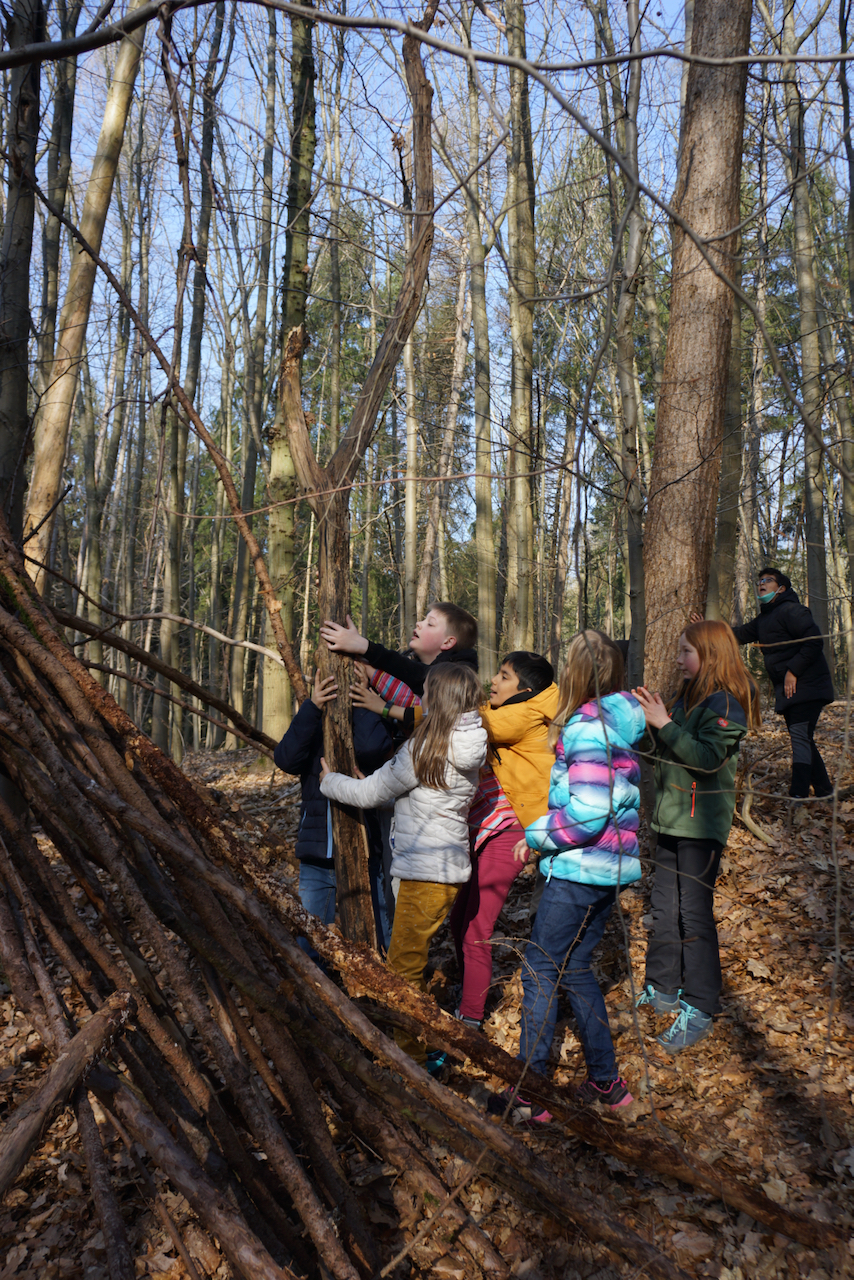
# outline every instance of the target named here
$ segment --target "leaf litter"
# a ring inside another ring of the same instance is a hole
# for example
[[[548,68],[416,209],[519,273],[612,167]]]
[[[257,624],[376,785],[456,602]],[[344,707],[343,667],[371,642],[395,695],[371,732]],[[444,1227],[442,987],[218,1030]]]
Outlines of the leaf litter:
[[[677,1142],[718,1168],[761,1188],[770,1199],[835,1227],[849,1247],[825,1252],[806,1249],[677,1181],[633,1169],[585,1144],[558,1123],[524,1137],[560,1176],[612,1204],[619,1216],[692,1275],[730,1280],[779,1277],[825,1280],[854,1274],[854,1008],[852,1001],[854,864],[854,774],[842,703],[825,710],[818,730],[823,753],[843,797],[835,805],[811,803],[793,817],[786,799],[790,747],[784,728],[773,720],[743,746],[744,773],[753,777],[752,819],[773,842],[765,844],[736,819],[725,851],[715,897],[724,976],[723,1007],[711,1038],[676,1058],[666,1056],[653,1037],[667,1023],[647,1010],[633,1011],[629,958],[636,988],[641,981],[649,916],[649,875],[622,894],[597,957],[596,974],[603,986],[620,1068],[638,1100],[629,1123]],[[0,1205],[0,1280],[108,1279],[103,1237],[88,1191],[74,1113],[65,1109]],[[537,1215],[471,1171],[458,1157],[424,1138],[449,1187],[467,1178],[458,1200],[490,1238],[512,1275],[534,1280],[604,1280],[637,1274],[630,1266],[546,1215]],[[191,778],[220,792],[234,819],[276,851],[276,872],[295,886],[299,868],[293,851],[299,813],[299,783],[248,752],[217,752],[188,757],[183,768]],[[533,867],[518,878],[498,922],[485,1034],[511,1054],[518,1049],[521,996],[520,959],[530,928]],[[136,1274],[176,1280],[188,1274],[139,1181],[134,1162],[95,1105],[135,1258]],[[343,1165],[361,1195],[384,1256],[390,1256],[416,1234],[421,1223],[417,1205],[404,1216],[388,1169],[332,1125]],[[49,1061],[37,1035],[4,986],[0,990],[0,1120],[5,1120],[38,1084]],[[471,1258],[440,1228],[417,1243],[393,1274],[467,1279],[476,1275]],[[183,1200],[152,1170],[158,1191],[181,1233],[199,1274],[225,1280],[233,1272]],[[582,1080],[585,1066],[567,1009],[561,1004],[550,1069],[559,1085]],[[445,928],[431,950],[431,988],[441,1006],[452,1009],[457,975],[453,945]],[[479,1103],[499,1082],[468,1064],[452,1069],[447,1086]],[[73,1008],[76,994],[66,980],[65,997]]]

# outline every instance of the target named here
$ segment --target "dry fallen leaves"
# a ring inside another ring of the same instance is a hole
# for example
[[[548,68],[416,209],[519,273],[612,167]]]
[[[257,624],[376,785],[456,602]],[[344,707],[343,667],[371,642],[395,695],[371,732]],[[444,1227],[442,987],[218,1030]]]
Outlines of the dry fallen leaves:
[[[621,912],[613,915],[595,966],[605,995],[621,1068],[641,1102],[637,1124],[680,1141],[712,1163],[761,1187],[771,1199],[842,1227],[854,1238],[854,1017],[851,999],[853,941],[850,903],[854,884],[854,802],[809,806],[803,826],[790,825],[784,799],[790,747],[782,724],[772,720],[744,749],[755,766],[753,817],[775,842],[767,847],[736,821],[724,857],[715,901],[724,972],[723,1010],[711,1039],[674,1060],[661,1053],[652,1034],[667,1023],[632,1007],[629,968],[642,981],[649,889],[647,878],[621,895]],[[759,1275],[825,1280],[854,1271],[854,1245],[846,1258],[812,1254],[680,1184],[634,1171],[581,1144],[556,1125],[528,1139],[559,1173],[612,1202],[617,1212],[694,1275],[740,1280]],[[103,1237],[86,1189],[73,1114],[65,1112],[54,1122],[46,1139],[0,1207],[0,1280],[107,1279]],[[514,1276],[546,1280],[629,1275],[628,1268],[475,1176],[459,1199],[489,1235]],[[292,854],[299,809],[299,784],[248,752],[219,752],[187,760],[187,773],[221,791],[232,819],[262,833],[281,876],[295,882],[298,868]],[[512,1053],[519,1046],[520,953],[528,934],[532,867],[517,880],[500,919],[486,1035]],[[187,1274],[161,1224],[141,1194],[129,1156],[106,1127],[102,1128],[135,1249],[137,1274],[175,1280]],[[385,1256],[419,1229],[418,1205],[404,1218],[386,1169],[342,1132],[336,1134],[343,1164],[360,1193]],[[7,994],[0,996],[0,1115],[6,1115],[31,1090],[45,1066],[39,1039]],[[230,1270],[180,1197],[157,1181],[200,1274],[226,1280]],[[417,1245],[411,1274],[474,1280],[470,1259],[440,1232]],[[854,783],[851,756],[845,754],[843,708],[826,710],[818,730],[831,771],[839,770],[841,786]],[[573,1028],[562,1006],[552,1055],[555,1079],[568,1084],[580,1078],[584,1067]],[[449,1008],[457,975],[452,945],[444,932],[435,940],[433,992]],[[448,1086],[481,1101],[492,1082],[471,1069],[453,1071]],[[457,1159],[434,1145],[430,1153],[451,1184],[458,1179]],[[66,980],[66,997],[73,1005],[75,994]]]

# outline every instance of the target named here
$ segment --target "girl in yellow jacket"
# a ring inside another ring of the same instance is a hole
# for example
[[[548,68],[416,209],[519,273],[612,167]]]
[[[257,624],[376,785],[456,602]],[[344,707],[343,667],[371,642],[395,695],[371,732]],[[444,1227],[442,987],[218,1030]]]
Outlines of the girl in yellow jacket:
[[[470,1026],[481,1026],[492,975],[492,948],[489,941],[514,879],[525,863],[514,858],[514,846],[524,838],[524,828],[548,812],[549,781],[555,754],[548,744],[548,730],[557,708],[558,692],[551,663],[540,655],[526,651],[507,653],[491,686],[489,703],[479,709],[489,742],[488,766],[468,818],[472,832],[472,876],[456,899],[450,921],[463,980],[457,1016]]]
[[[471,1026],[481,1026],[492,975],[492,949],[489,941],[514,879],[525,864],[512,856],[515,845],[524,838],[524,828],[548,812],[549,779],[555,755],[548,742],[549,726],[557,708],[558,692],[551,663],[539,654],[517,650],[505,656],[491,684],[490,699],[478,709],[489,740],[488,764],[469,814],[472,849],[472,876],[459,892],[449,919],[462,979],[461,999],[455,1015]],[[418,698],[400,681],[370,668],[359,673],[351,691],[354,703],[401,722],[409,729],[419,718]]]

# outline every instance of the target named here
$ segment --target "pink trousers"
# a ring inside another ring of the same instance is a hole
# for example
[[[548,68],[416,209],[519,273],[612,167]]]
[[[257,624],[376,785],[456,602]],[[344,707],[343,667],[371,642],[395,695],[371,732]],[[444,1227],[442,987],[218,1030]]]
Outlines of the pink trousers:
[[[492,949],[490,941],[496,921],[515,878],[526,863],[514,861],[513,848],[525,835],[521,825],[514,824],[501,830],[486,843],[473,861],[471,881],[461,887],[450,916],[450,925],[456,948],[459,968],[463,976],[460,1015],[481,1021],[483,1017],[486,1000],[492,977]]]

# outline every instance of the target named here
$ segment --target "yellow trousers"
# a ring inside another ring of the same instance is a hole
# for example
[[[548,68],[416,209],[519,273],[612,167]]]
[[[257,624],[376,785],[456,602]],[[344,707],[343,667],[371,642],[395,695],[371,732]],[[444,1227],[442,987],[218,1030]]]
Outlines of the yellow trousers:
[[[424,972],[428,958],[429,944],[453,905],[460,885],[417,881],[401,881],[397,897],[391,941],[388,954],[388,964],[393,971],[405,978],[420,991],[424,991],[426,986]],[[394,1033],[397,1045],[423,1067],[426,1061],[427,1045],[397,1028]]]

